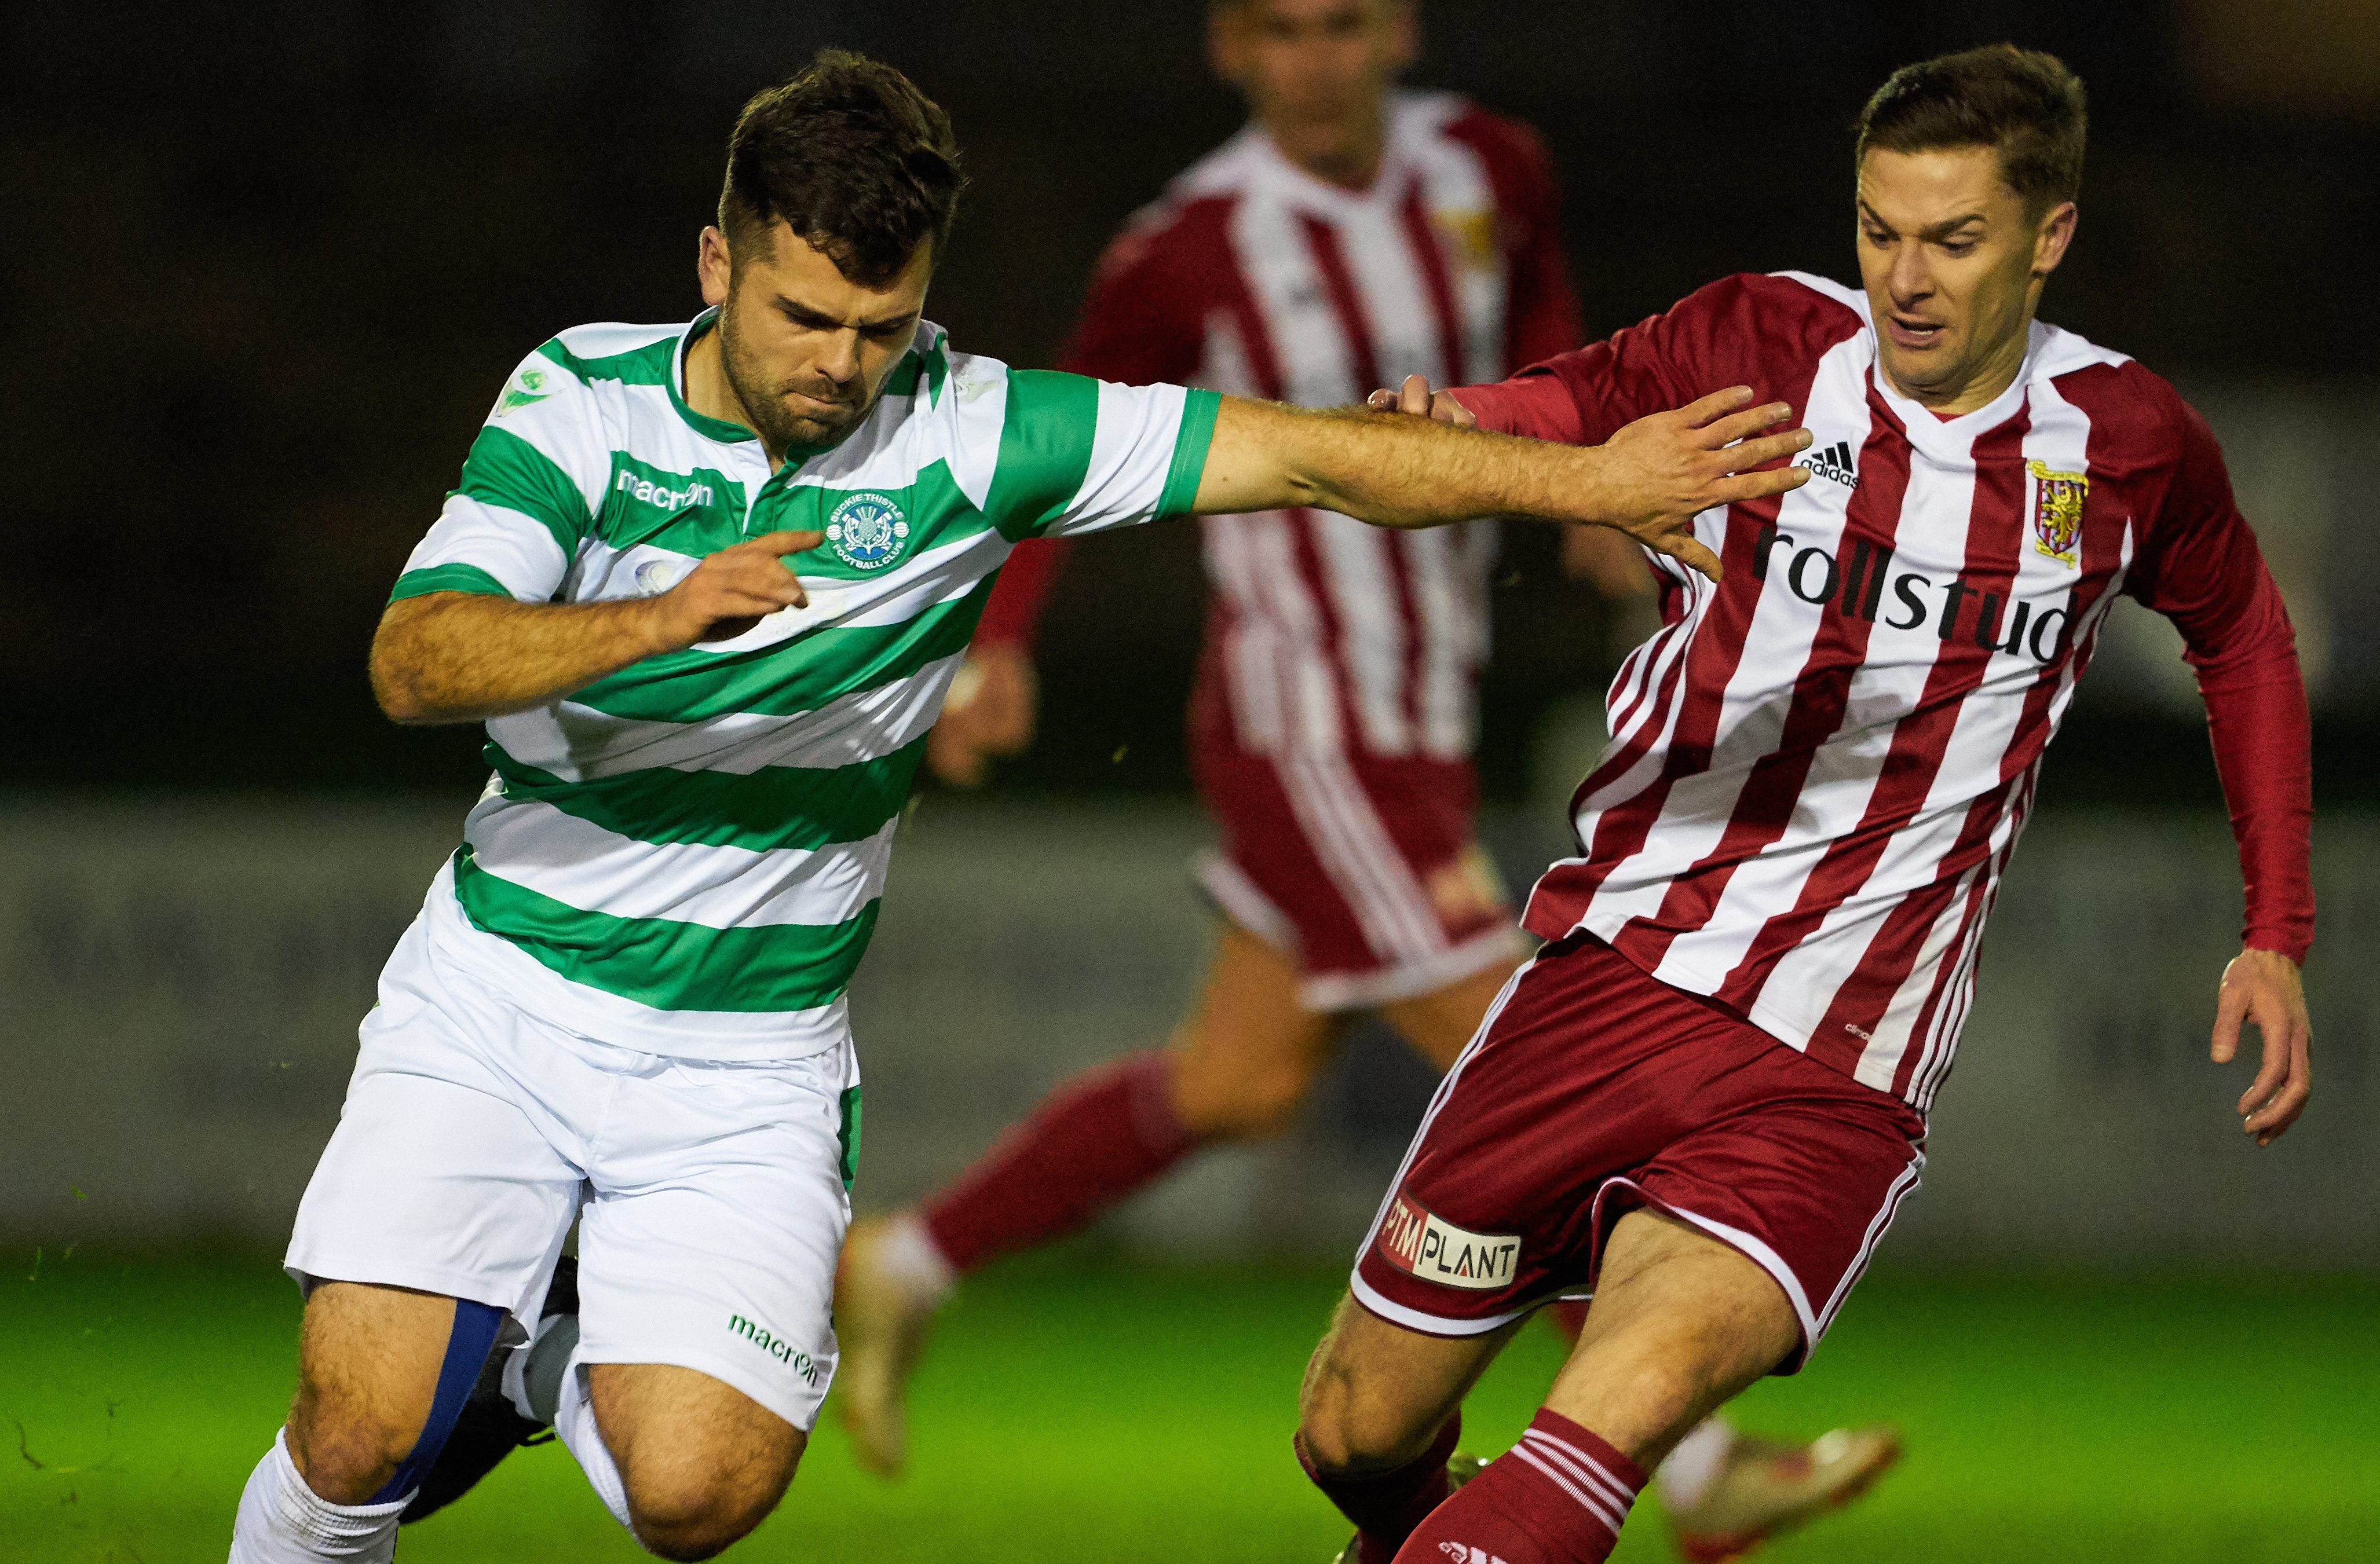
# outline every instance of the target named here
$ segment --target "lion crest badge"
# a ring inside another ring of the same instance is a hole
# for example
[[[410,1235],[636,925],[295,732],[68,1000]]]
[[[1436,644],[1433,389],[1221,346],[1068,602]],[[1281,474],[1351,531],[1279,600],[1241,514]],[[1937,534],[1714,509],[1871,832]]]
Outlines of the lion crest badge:
[[[2034,481],[2034,545],[2040,553],[2067,564],[2075,564],[2079,556],[2079,544],[2089,482],[2087,473],[2055,471],[2039,460],[2029,460],[2026,467]]]
[[[829,516],[824,533],[836,558],[856,570],[875,571],[891,564],[905,552],[912,531],[902,507],[889,496],[872,491],[851,492],[837,504]]]

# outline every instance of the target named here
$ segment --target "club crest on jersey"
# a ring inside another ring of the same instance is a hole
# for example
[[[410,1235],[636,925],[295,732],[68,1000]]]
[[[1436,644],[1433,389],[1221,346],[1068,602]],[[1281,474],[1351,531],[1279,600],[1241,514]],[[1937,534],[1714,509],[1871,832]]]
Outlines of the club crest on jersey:
[[[1451,241],[1456,253],[1474,270],[1493,269],[1497,260],[1495,214],[1491,208],[1439,209],[1431,213],[1432,220]]]
[[[2028,460],[2028,469],[2036,485],[2034,517],[2034,547],[2044,555],[2069,564],[2076,563],[2088,482],[2086,473],[2055,471],[2039,460]]]
[[[873,571],[890,564],[905,552],[912,532],[903,510],[892,499],[880,493],[863,491],[848,495],[831,512],[825,530],[829,544],[837,558],[856,570]]]
[[[1468,1290],[1491,1290],[1509,1286],[1514,1278],[1522,1240],[1516,1235],[1477,1234],[1450,1224],[1401,1192],[1395,1197],[1382,1223],[1377,1242],[1383,1257],[1399,1269],[1428,1282]]]
[[[532,368],[520,372],[515,384],[503,393],[491,417],[501,418],[516,409],[542,400],[551,393],[546,390],[547,376],[542,370]]]

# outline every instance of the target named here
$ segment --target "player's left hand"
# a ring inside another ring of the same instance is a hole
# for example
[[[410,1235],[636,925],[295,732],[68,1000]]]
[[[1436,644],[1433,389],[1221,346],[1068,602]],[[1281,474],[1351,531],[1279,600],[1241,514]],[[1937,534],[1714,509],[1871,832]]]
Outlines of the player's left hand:
[[[1038,709],[1038,683],[1030,658],[1019,649],[1002,643],[987,643],[972,649],[954,681],[928,742],[928,764],[944,783],[972,789],[988,779],[991,758],[1021,753],[1032,742]]]
[[[2262,1037],[2264,1057],[2255,1081],[2237,1103],[2245,1132],[2265,1146],[2287,1131],[2302,1111],[2311,1095],[2311,1032],[2299,964],[2280,952],[2246,948],[2227,965],[2221,982],[2210,1055],[2216,1064],[2229,1063],[2238,1053],[2243,1024],[2253,1022]]]

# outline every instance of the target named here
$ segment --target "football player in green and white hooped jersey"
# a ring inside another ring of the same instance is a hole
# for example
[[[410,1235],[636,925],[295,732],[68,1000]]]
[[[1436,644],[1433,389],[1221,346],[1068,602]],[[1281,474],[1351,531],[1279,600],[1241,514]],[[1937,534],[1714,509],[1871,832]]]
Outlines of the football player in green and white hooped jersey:
[[[702,316],[683,326],[573,329],[531,354],[500,394],[443,514],[406,566],[372,649],[375,692],[399,722],[486,721],[494,778],[383,975],[340,1121],[302,1202],[285,1266],[308,1293],[298,1400],[242,1497],[231,1556],[239,1564],[390,1558],[398,1522],[452,1499],[527,1431],[551,1420],[612,1512],[652,1552],[707,1558],[759,1524],[790,1482],[836,1362],[829,1308],[858,1130],[858,1083],[843,998],[872,927],[896,814],[993,578],[1014,542],[1186,515],[1316,504],[1383,526],[1430,527],[1488,514],[1609,525],[1711,573],[1689,519],[1708,506],[1798,487],[1802,469],[1756,471],[1809,443],[1741,387],[1643,421],[1597,449],[1536,443],[1387,415],[1300,411],[1170,386],[1132,389],[957,355],[920,313],[961,185],[948,118],[890,67],[835,52],[747,104],[732,137],[720,224],[701,236]],[[575,1312],[556,1264],[572,1219],[581,1221]]]

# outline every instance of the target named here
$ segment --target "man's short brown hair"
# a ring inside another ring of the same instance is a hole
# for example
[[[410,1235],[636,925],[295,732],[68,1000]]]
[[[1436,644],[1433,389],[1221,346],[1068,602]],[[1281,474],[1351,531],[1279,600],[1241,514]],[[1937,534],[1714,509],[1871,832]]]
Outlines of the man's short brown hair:
[[[734,258],[766,251],[778,221],[830,257],[845,276],[868,286],[881,286],[900,273],[922,242],[939,263],[965,181],[949,116],[896,69],[856,54],[828,48],[792,79],[756,94],[745,106],[732,133],[718,219]]]
[[[2085,93],[2081,80],[2055,55],[2003,44],[1978,48],[1904,67],[1893,73],[1868,102],[1858,121],[1855,167],[1873,148],[1905,153],[1949,148],[1991,146],[1998,152],[2001,176],[2034,215],[2077,197],[2088,129]]]

